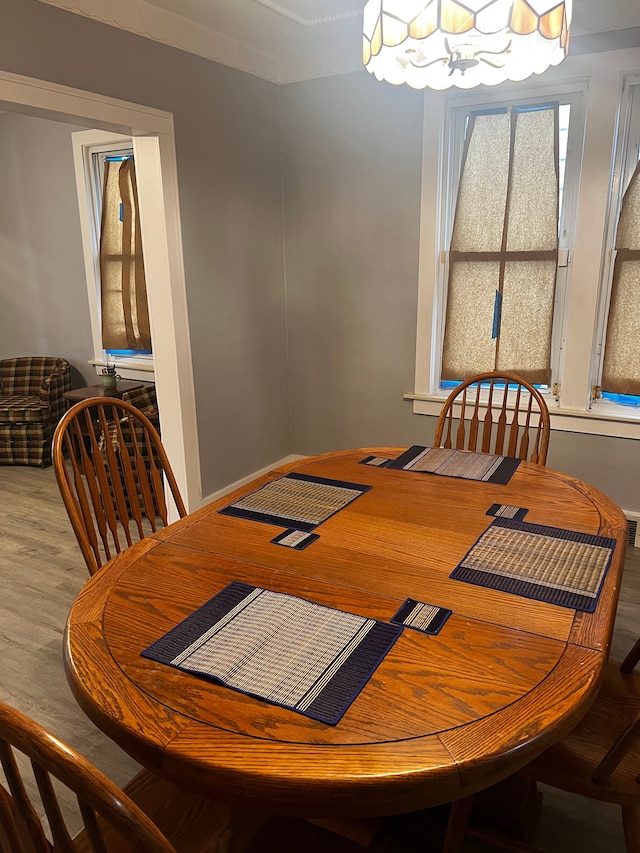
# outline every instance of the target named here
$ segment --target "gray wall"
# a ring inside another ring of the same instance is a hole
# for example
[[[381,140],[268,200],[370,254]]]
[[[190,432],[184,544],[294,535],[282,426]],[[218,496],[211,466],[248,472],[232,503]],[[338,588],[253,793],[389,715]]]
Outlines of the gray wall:
[[[33,117],[4,112],[0,117],[0,191],[3,201],[0,212],[0,358],[28,355],[48,355],[65,357],[75,369],[73,375],[76,388],[95,380],[95,374],[87,363],[93,354],[86,281],[82,249],[70,134],[76,127]]]
[[[551,435],[547,465],[555,469],[570,474],[598,488],[609,496],[625,510],[640,513],[640,441],[631,439],[617,438],[573,433],[554,430]]]
[[[422,105],[421,93],[377,83],[366,72],[276,87],[256,78],[32,0],[3,0],[0,60],[3,69],[171,111],[175,120],[181,211],[204,495],[291,452],[308,453],[355,445],[427,443],[433,435],[434,419],[415,415],[401,395],[414,387]],[[627,509],[640,510],[638,441],[553,432],[549,464],[600,487]],[[284,275],[281,180],[284,190],[286,271]]]
[[[174,117],[187,292],[201,456],[202,486],[205,495],[288,454],[290,448],[283,279],[280,156],[277,87],[248,75],[33,0],[3,0],[0,36],[0,65],[5,70],[170,111]]]
[[[314,453],[337,448],[380,444],[399,445],[430,440],[433,427],[428,420],[413,415],[411,405],[401,397],[414,387],[423,96],[415,90],[381,84],[365,72],[282,86],[281,99],[285,212],[287,302],[292,408],[293,449],[299,453]]]

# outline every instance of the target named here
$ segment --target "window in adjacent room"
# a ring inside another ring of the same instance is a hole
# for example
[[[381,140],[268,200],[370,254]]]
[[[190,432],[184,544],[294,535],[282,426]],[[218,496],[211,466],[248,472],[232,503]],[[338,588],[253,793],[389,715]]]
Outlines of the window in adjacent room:
[[[102,345],[108,357],[151,355],[151,340],[144,264],[140,228],[134,158],[133,153],[109,154],[93,152],[92,161],[97,181],[102,177],[102,189],[100,195],[100,236],[99,249]]]
[[[94,350],[93,362],[99,372],[105,363],[116,364],[118,373],[127,378],[153,380],[153,358],[134,157],[132,140],[124,136],[96,131],[83,131],[72,134],[77,177]]]

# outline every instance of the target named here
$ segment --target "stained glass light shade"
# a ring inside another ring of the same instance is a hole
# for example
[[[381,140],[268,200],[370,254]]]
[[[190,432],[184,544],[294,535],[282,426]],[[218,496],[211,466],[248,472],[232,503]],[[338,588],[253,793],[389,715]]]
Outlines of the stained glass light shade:
[[[364,9],[363,24],[363,59],[365,67],[379,79],[394,84],[405,83],[416,89],[428,87],[440,90],[455,86],[466,89],[482,84],[494,85],[507,80],[520,81],[560,63],[567,54],[573,0],[428,0],[368,0]]]

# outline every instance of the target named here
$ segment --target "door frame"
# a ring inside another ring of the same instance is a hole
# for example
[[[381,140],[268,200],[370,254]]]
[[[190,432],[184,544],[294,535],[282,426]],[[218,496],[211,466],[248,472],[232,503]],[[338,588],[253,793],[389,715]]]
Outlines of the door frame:
[[[132,137],[136,159],[136,171],[147,274],[149,311],[154,343],[154,367],[163,442],[188,511],[201,505],[202,495],[195,401],[181,230],[173,115],[168,112],[44,81],[0,71],[0,109],[61,121],[93,129],[113,131]]]

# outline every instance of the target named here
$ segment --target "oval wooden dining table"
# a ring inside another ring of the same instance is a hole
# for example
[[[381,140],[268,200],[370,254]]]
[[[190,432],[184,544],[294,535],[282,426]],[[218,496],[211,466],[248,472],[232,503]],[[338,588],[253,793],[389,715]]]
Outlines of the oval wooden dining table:
[[[311,817],[394,815],[451,801],[487,787],[515,772],[570,730],[593,702],[609,649],[625,553],[626,521],[620,509],[603,493],[581,481],[543,466],[522,462],[506,485],[390,469],[361,464],[369,454],[396,459],[402,448],[353,449],[304,459],[274,470],[132,546],[112,560],[86,584],[70,611],[65,638],[65,664],[73,694],[90,719],[135,759],[186,788],[218,798],[247,800],[278,813]],[[329,725],[141,656],[145,649],[234,580],[387,622],[408,597],[453,611],[436,636],[405,628],[337,725]],[[594,612],[589,613],[451,579],[449,575],[493,520],[486,512],[493,503],[527,508],[526,522],[615,538],[617,542]],[[271,481],[291,472],[367,485],[372,488],[314,529],[320,537],[300,552],[270,542],[281,529],[270,524],[224,515],[219,510]]]

